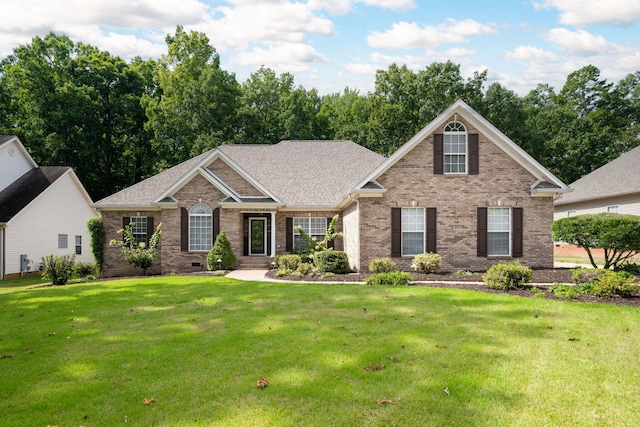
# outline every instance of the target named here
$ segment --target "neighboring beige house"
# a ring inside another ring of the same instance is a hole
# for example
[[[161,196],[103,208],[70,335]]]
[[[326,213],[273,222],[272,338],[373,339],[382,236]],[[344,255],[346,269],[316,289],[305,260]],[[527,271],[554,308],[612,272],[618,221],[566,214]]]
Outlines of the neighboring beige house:
[[[274,255],[294,251],[299,239],[295,227],[300,226],[309,234],[322,238],[331,217],[339,214],[337,228],[345,234],[335,242],[335,248],[347,252],[353,270],[367,269],[369,262],[376,257],[394,257],[400,268],[409,269],[414,255],[430,251],[441,254],[444,270],[485,269],[498,261],[516,259],[531,267],[553,267],[551,232],[554,197],[570,189],[502,133],[462,101],[457,101],[387,159],[350,141],[283,141],[275,145],[223,145],[97,202],[94,206],[101,212],[106,230],[104,276],[138,274],[123,261],[118,248],[108,246],[108,240],[119,237],[118,230],[131,222],[140,240],[146,240],[160,221],[163,225],[159,259],[149,272],[161,273],[182,272],[205,269],[207,253],[220,229],[225,231],[242,268],[268,267]]]
[[[0,136],[0,279],[15,277],[25,272],[39,269],[41,258],[49,254],[68,255],[76,254],[76,260],[80,262],[94,262],[89,249],[89,238],[86,223],[91,218],[97,216],[96,210],[91,207],[92,201],[74,172],[70,167],[39,167],[16,136]]]
[[[564,195],[554,202],[554,220],[576,215],[606,212],[640,215],[640,145],[569,185],[573,191]]]

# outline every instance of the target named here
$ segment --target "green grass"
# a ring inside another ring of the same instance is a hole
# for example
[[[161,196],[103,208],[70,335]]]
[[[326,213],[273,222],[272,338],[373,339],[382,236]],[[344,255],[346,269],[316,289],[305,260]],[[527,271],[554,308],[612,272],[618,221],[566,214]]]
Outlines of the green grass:
[[[591,263],[588,257],[570,256],[554,256],[554,262],[558,262],[571,263],[578,264],[591,265]],[[604,258],[595,257],[594,260],[596,264],[600,266],[604,265]]]
[[[538,426],[551,425],[635,425],[640,417],[640,372],[638,359],[640,310],[630,307],[555,301],[467,291],[421,287],[371,287],[360,285],[242,282],[224,278],[180,277],[156,277],[32,289],[0,295],[0,426],[117,426],[356,425]],[[262,390],[255,385],[263,376],[270,384]],[[155,402],[147,405],[142,401],[153,398]]]
[[[51,282],[46,281],[40,274],[34,274],[21,278],[0,280],[0,294],[26,290],[31,288],[41,286]]]

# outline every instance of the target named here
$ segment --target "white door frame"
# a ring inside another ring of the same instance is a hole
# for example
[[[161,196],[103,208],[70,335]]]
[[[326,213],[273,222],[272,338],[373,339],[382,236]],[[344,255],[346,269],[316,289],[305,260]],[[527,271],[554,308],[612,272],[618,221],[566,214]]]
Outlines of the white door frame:
[[[267,218],[263,217],[249,217],[249,221],[248,252],[248,256],[267,256]],[[263,245],[264,251],[261,253],[252,253],[252,221],[261,221],[263,224]]]

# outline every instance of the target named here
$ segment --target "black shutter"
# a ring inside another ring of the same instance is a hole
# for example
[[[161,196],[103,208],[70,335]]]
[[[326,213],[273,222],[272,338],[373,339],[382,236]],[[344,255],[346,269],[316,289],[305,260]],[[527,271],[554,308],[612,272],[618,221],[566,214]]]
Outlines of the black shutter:
[[[249,244],[250,246],[249,237],[249,229],[250,225],[249,222],[249,218],[247,214],[245,214],[243,220],[243,255],[248,257],[249,253]]]
[[[292,252],[293,250],[293,218],[286,218],[286,251],[288,252]]]
[[[219,207],[213,210],[212,219],[213,241],[214,244],[220,232],[220,209]]]
[[[487,207],[477,207],[477,257],[486,257],[488,253],[487,248]]]
[[[444,174],[444,165],[443,142],[443,134],[434,134],[433,137],[434,159],[433,158],[434,168],[434,174]]]
[[[437,224],[436,217],[437,212],[436,208],[426,208],[426,233],[427,231],[426,240],[426,252],[430,252],[437,253],[436,238],[437,236],[436,233]]]
[[[333,240],[329,242],[327,247],[331,249],[334,249],[334,240]],[[327,218],[327,228],[333,219],[334,218]]]
[[[148,245],[155,230],[154,229],[154,217],[150,216],[148,217],[147,218],[147,230],[146,241],[147,245]]]
[[[391,211],[391,257],[401,257],[402,235],[402,212],[401,208],[392,208]]]
[[[189,244],[188,240],[189,236],[189,214],[186,208],[182,207],[181,210],[181,222],[180,226],[181,234],[181,251],[189,251]]]
[[[519,207],[513,207],[512,210],[512,257],[523,257],[523,208]]]
[[[468,149],[469,157],[468,162],[469,170],[468,175],[475,175],[479,174],[479,134],[468,134]]]
[[[130,223],[130,217],[123,217],[123,231]]]

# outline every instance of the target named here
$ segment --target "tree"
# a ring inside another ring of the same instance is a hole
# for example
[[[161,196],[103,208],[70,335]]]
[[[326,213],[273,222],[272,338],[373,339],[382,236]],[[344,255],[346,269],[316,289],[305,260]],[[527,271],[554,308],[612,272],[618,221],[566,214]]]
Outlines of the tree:
[[[157,257],[158,253],[157,247],[161,237],[161,224],[159,224],[150,239],[148,245],[144,242],[137,242],[131,230],[131,223],[122,230],[117,231],[123,234],[123,240],[118,240],[114,239],[110,241],[110,245],[120,247],[124,258],[131,266],[143,269],[143,275],[146,275],[146,270],[153,265]]]
[[[98,271],[101,271],[104,261],[104,242],[105,232],[103,224],[100,218],[95,217],[88,220],[87,225],[90,237],[90,246],[91,252],[94,257]]]
[[[208,270],[230,270],[235,268],[237,260],[232,250],[231,245],[224,231],[221,231],[218,235],[207,257],[207,264]]]
[[[604,249],[605,260],[603,269],[616,268],[626,260],[640,252],[640,216],[609,213],[601,213],[599,214],[586,214],[556,220],[552,225],[553,236],[554,240],[562,240],[568,243],[573,243],[585,249],[593,267],[598,268],[595,261],[591,249],[600,248]]]
[[[179,25],[174,35],[169,35],[165,38],[169,52],[160,59],[155,76],[158,87],[156,92],[144,95],[142,101],[148,117],[147,127],[154,134],[154,149],[164,161],[159,164],[160,169],[175,165],[207,150],[234,139],[236,131],[237,112],[240,90],[234,74],[220,68],[220,58],[204,33],[192,32],[187,34]]]

